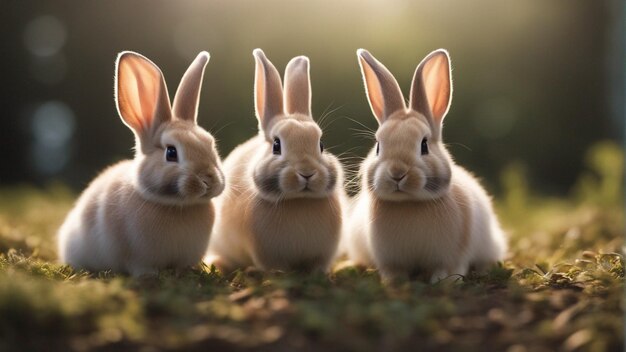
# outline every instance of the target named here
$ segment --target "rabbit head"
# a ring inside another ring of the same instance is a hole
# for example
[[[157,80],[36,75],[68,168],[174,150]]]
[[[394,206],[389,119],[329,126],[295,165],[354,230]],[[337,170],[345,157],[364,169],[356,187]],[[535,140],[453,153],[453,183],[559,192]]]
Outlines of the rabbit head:
[[[134,132],[136,141],[135,169],[136,177],[134,185],[146,199],[166,204],[179,205],[206,203],[224,190],[224,180],[214,138],[196,123],[199,97],[204,70],[209,58],[208,52],[201,52],[192,63],[182,78],[171,108],[166,84],[161,70],[147,58],[137,53],[125,51],[119,54],[116,64],[115,98],[119,114],[123,122]]]
[[[447,51],[440,49],[432,52],[423,59],[416,69],[411,87],[409,107],[405,106],[405,101],[397,81],[384,65],[377,60],[367,50],[359,49],[357,54],[368,98],[372,111],[379,123],[379,127],[376,133],[376,145],[365,160],[361,170],[364,188],[369,189],[378,199],[394,201],[436,199],[449,192],[452,160],[442,141],[442,122],[449,108],[452,92],[450,61]]]
[[[279,73],[274,66],[266,57],[262,50],[257,49],[253,52],[256,62],[255,87],[255,105],[260,133],[266,142],[258,152],[259,156],[253,170],[253,181],[261,198],[271,201],[298,198],[319,198],[326,197],[336,189],[340,167],[336,158],[325,151],[321,141],[322,131],[311,116],[311,92],[309,70],[309,59],[304,56],[294,57],[286,66],[284,91]]]

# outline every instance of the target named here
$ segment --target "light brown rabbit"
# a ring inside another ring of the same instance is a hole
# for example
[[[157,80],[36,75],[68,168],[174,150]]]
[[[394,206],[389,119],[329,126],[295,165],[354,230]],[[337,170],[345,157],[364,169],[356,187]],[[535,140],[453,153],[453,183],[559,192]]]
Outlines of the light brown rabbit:
[[[123,122],[134,132],[136,139],[135,158],[117,163],[101,173],[82,194],[58,232],[58,248],[61,261],[79,269],[94,271],[109,270],[128,273],[134,276],[155,274],[158,270],[166,267],[185,268],[199,263],[208,246],[210,231],[214,221],[214,208],[210,200],[224,190],[224,179],[214,138],[196,123],[199,96],[204,70],[209,58],[207,51],[200,53],[182,77],[171,109],[167,88],[161,71],[154,63],[137,53],[123,51],[116,60],[116,104]]]
[[[348,225],[350,233],[347,239],[349,256],[357,264],[377,267],[385,280],[404,277],[416,272],[427,273],[433,283],[454,274],[465,275],[472,264],[481,270],[503,258],[507,249],[506,238],[493,211],[491,201],[485,190],[471,174],[453,162],[442,141],[442,122],[448,110],[452,94],[452,85],[449,55],[444,49],[437,50],[428,55],[418,66],[413,79],[408,109],[398,84],[390,72],[366,50],[360,49],[357,54],[371,108],[379,124],[375,146],[360,166],[361,190],[355,200]]]
[[[321,142],[322,132],[311,116],[311,95],[308,58],[302,56],[293,58],[286,67],[284,93],[279,73],[261,50],[257,49],[253,52],[256,62],[255,89],[256,114],[259,124],[259,134],[236,148],[224,161],[224,168],[227,180],[227,189],[218,199],[218,216],[206,261],[217,266],[225,272],[253,265],[263,270],[273,269],[288,270],[318,270],[327,271],[338,245],[342,225],[343,179],[342,169],[336,157],[325,151]]]

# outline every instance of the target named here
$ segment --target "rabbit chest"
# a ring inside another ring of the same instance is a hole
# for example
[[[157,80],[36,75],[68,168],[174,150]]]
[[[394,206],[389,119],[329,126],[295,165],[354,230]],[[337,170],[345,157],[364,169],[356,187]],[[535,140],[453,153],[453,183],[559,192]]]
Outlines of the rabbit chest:
[[[451,267],[457,264],[466,254],[471,230],[469,207],[452,196],[446,196],[435,200],[419,202],[412,201],[400,202],[392,202],[380,201],[372,202],[370,211],[375,215],[371,217],[370,232],[370,241],[373,257],[379,266],[401,270],[412,270],[421,269],[430,270],[441,267]]]
[[[146,244],[145,248],[155,261],[167,266],[192,265],[200,261],[208,246],[209,236],[209,229],[213,226],[214,210],[211,203],[181,207],[156,205],[143,210],[139,215],[152,220],[141,223],[137,233]]]
[[[129,204],[137,204],[134,216],[119,216],[117,220],[108,224],[108,232],[122,242],[126,242],[127,246],[119,246],[128,250],[126,256],[130,262],[159,268],[168,267],[182,267],[194,265],[200,261],[208,245],[209,237],[209,230],[213,224],[214,210],[212,203],[183,206],[165,205],[145,201],[138,193],[130,195]],[[110,205],[103,210],[110,213],[114,217],[121,208]]]
[[[263,201],[257,202],[251,216],[251,242],[253,259],[258,265],[267,269],[325,269],[329,264],[337,248],[340,236],[341,224],[340,204],[336,196],[321,199],[295,199],[282,201],[278,203],[271,203]]]

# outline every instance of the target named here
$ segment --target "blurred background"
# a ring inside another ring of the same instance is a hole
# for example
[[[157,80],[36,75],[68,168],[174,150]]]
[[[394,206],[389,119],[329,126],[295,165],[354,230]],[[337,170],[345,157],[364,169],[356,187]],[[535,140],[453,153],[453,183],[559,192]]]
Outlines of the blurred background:
[[[480,176],[492,192],[499,192],[501,172],[511,165],[523,165],[534,190],[557,196],[568,192],[580,173],[588,147],[601,140],[621,141],[624,129],[624,6],[622,1],[529,1],[505,2],[494,0],[456,1],[214,1],[190,0],[182,1],[97,1],[4,2],[0,5],[1,115],[0,140],[2,160],[0,164],[0,186],[28,183],[42,185],[60,181],[80,191],[103,167],[120,159],[132,158],[133,135],[119,120],[113,99],[114,61],[119,50],[135,50],[147,56],[161,67],[172,95],[185,69],[201,49],[211,52],[201,96],[199,123],[215,134],[224,158],[234,147],[256,133],[252,93],[254,73],[252,50],[260,46],[281,72],[291,57],[306,54],[311,60],[314,116],[326,115],[324,144],[355,166],[373,144],[373,140],[356,135],[366,128],[377,129],[365,96],[355,53],[358,48],[367,48],[394,73],[406,96],[415,67],[429,51],[442,47],[449,50],[453,63],[454,95],[451,109],[445,121],[444,138],[456,160]]]

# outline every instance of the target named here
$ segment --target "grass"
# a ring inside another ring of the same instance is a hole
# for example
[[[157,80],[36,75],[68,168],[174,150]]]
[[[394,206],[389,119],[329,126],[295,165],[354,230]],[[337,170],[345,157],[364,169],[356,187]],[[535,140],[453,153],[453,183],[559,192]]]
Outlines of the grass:
[[[331,276],[275,272],[265,273],[250,269],[225,276],[205,266],[180,274],[164,271],[155,280],[139,280],[109,273],[88,274],[56,263],[55,233],[76,196],[60,185],[38,190],[28,186],[0,189],[0,350],[219,350],[390,351],[398,350],[449,351],[499,350],[514,351],[615,351],[623,349],[624,323],[624,258],[622,254],[624,226],[623,187],[623,154],[620,148],[607,142],[593,147],[587,158],[589,167],[569,197],[558,199],[542,197],[530,191],[521,165],[512,165],[502,175],[504,192],[497,202],[498,211],[510,235],[511,250],[508,260],[484,275],[474,274],[433,285],[416,280],[383,287],[376,272],[337,265]]]

